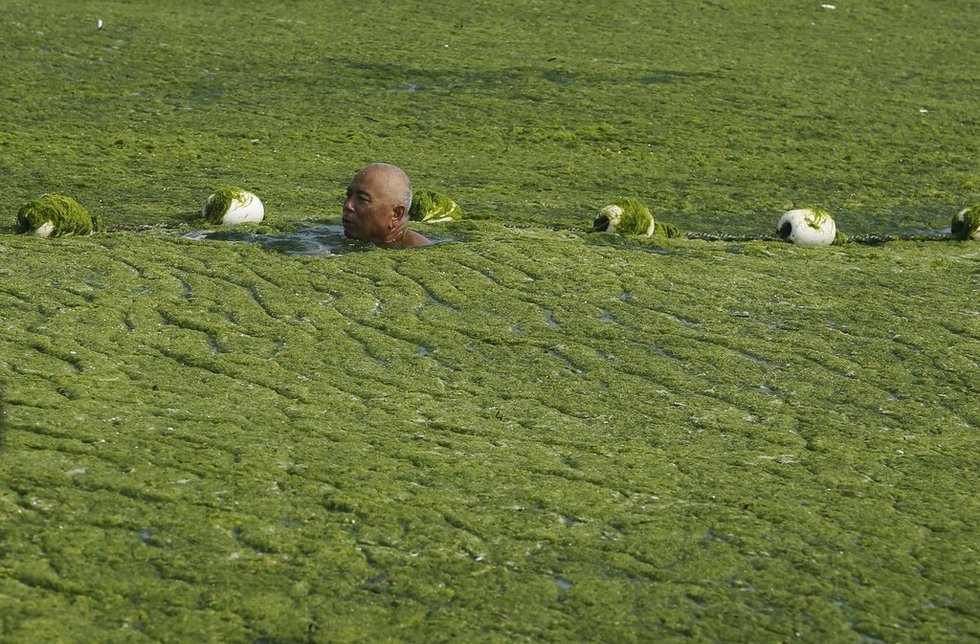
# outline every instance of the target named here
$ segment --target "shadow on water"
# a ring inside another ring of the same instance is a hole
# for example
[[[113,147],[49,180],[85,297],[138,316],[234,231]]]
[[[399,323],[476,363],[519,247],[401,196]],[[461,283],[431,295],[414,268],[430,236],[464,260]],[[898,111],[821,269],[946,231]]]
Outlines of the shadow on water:
[[[321,257],[326,257],[366,251],[378,248],[373,244],[349,239],[344,236],[342,224],[315,224],[287,232],[260,233],[251,231],[233,230],[201,230],[188,232],[181,235],[184,239],[234,242],[232,243],[258,244],[263,250],[290,255],[299,255]],[[433,243],[440,243],[449,240],[436,238],[429,236]]]

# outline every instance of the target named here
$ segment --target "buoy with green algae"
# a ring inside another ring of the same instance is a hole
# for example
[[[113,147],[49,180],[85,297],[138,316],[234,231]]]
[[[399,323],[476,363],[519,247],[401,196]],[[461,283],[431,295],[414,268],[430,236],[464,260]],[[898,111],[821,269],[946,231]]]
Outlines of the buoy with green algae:
[[[58,194],[49,193],[25,204],[19,210],[17,216],[17,233],[32,233],[39,237],[54,237],[78,234],[88,235],[104,228],[101,218],[97,215],[93,216],[79,203],[71,197]]]
[[[202,217],[212,224],[235,225],[246,223],[258,223],[263,221],[264,215],[264,208],[260,199],[253,193],[235,186],[220,186],[207,199],[202,209]]]
[[[451,198],[438,192],[427,190],[420,190],[413,194],[409,215],[410,220],[428,223],[439,223],[462,219],[462,212],[460,206]]]
[[[980,241],[980,205],[976,205],[962,210],[953,216],[951,223],[951,234],[955,239],[963,241],[969,240]]]
[[[836,223],[827,211],[814,208],[801,208],[788,211],[782,214],[777,225],[777,233],[781,239],[802,247],[818,247],[831,245],[838,239]]]
[[[593,219],[593,232],[602,232],[617,233],[627,235],[637,235],[667,237],[672,238],[681,236],[677,225],[665,222],[657,222],[649,209],[639,198],[623,198],[603,207]]]
[[[625,198],[604,206],[593,219],[593,231],[617,233],[629,235],[641,235],[652,236],[655,229],[655,222],[651,212],[643,202],[635,198]]]

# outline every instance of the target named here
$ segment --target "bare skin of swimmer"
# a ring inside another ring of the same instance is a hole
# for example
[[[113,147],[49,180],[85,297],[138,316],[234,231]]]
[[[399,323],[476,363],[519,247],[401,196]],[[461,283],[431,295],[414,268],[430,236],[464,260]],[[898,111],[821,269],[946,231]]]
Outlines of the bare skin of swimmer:
[[[375,163],[365,167],[354,177],[347,189],[342,218],[345,237],[374,243],[380,246],[397,249],[428,245],[431,241],[419,233],[409,230],[407,226],[412,190],[410,180],[400,168],[389,164]]]

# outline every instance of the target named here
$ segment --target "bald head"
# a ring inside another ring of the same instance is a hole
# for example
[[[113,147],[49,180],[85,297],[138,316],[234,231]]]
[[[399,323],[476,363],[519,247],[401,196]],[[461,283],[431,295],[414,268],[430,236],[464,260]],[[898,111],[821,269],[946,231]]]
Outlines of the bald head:
[[[382,190],[386,198],[392,198],[405,207],[406,212],[410,209],[412,200],[412,188],[410,180],[406,173],[399,167],[388,163],[373,163],[362,169],[357,176],[368,179]]]
[[[343,207],[343,223],[345,235],[350,238],[398,248],[428,244],[428,240],[406,228],[412,199],[412,185],[406,173],[396,166],[385,163],[374,163],[363,168],[353,179],[347,189],[347,194]]]

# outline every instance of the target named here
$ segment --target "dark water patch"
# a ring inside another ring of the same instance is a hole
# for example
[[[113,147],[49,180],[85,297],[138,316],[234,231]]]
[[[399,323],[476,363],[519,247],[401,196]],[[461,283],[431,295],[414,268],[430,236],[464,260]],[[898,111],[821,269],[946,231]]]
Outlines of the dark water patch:
[[[562,347],[552,347],[546,350],[551,355],[559,362],[567,368],[572,373],[580,375],[586,372],[586,369],[581,367],[571,358],[560,350]]]
[[[221,241],[236,243],[257,244],[264,250],[289,255],[299,255],[321,257],[326,257],[366,251],[378,247],[372,244],[350,239],[344,236],[343,227],[338,224],[317,224],[286,232],[259,233],[254,231],[227,229],[217,230],[200,230],[183,233],[181,237],[194,240]],[[441,243],[451,240],[429,236],[433,243]]]
[[[553,327],[557,327],[561,326],[559,322],[554,319],[554,310],[546,307],[541,307],[545,315],[545,321],[548,326]]]
[[[387,359],[375,354],[367,344],[363,344],[362,348],[365,356],[373,360],[378,365],[382,367],[388,367],[391,363],[391,361]]]
[[[182,296],[185,301],[190,300],[193,294],[193,287],[186,280],[181,277],[177,277],[179,283],[180,283],[182,290]]]
[[[207,343],[210,348],[214,354],[218,354],[229,353],[229,350],[221,346],[217,339],[212,335],[209,334],[207,337]]]
[[[204,230],[185,233],[181,236],[186,239],[216,241],[225,241],[237,243],[257,244],[265,250],[289,255],[330,256],[366,250],[370,247],[365,244],[347,239],[344,235],[342,226],[338,224],[321,224],[298,229],[292,232],[274,233],[260,233],[236,230]]]

